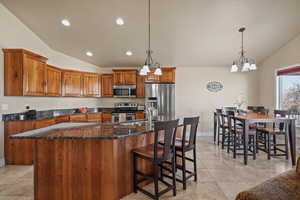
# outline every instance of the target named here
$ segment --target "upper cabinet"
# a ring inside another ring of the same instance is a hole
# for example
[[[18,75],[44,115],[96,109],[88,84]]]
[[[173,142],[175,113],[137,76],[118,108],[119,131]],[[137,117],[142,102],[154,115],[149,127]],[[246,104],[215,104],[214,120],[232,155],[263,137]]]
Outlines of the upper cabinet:
[[[62,81],[62,96],[69,97],[78,97],[82,96],[82,77],[83,73],[75,71],[65,71],[63,72]]]
[[[176,68],[174,67],[172,68],[162,68],[162,75],[160,76],[154,74],[155,69],[150,69],[150,71],[145,78],[145,82],[150,83],[175,83],[175,74]]]
[[[56,96],[61,96],[61,90],[62,74],[62,70],[61,70],[58,68],[48,65],[46,67],[46,96],[51,96],[55,97]]]
[[[113,74],[102,74],[101,77],[101,88],[102,86],[101,92],[101,96],[104,97],[113,97]]]
[[[101,95],[101,86],[100,88],[101,82],[101,76],[99,74],[91,73],[83,73],[83,95],[86,97],[100,97]]]
[[[135,70],[113,70],[113,79],[114,85],[136,85],[136,81],[137,75],[136,77],[137,71]]]
[[[139,98],[144,98],[145,96],[145,76],[137,75],[137,79],[136,90],[136,97]]]
[[[46,64],[47,58],[41,56],[26,50],[20,49],[3,49],[4,55],[4,68],[5,96],[45,96],[46,86]]]
[[[160,83],[175,83],[175,74],[176,68],[162,68],[162,75],[160,77]]]

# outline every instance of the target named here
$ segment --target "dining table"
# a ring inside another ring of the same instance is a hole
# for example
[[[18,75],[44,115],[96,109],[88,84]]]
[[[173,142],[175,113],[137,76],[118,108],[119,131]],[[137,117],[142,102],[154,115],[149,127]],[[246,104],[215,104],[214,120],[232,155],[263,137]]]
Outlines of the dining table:
[[[243,113],[237,113],[236,118],[237,119],[242,123],[243,123],[244,141],[243,140],[244,145],[244,149],[248,149],[248,141],[249,137],[250,124],[263,123],[269,124],[278,123],[288,123],[288,138],[290,150],[292,165],[295,166],[296,164],[296,126],[295,119],[293,118],[276,117],[276,116],[262,114],[250,112],[247,112]],[[214,143],[216,140],[217,128],[218,124],[218,120],[217,119],[218,115],[215,111],[214,116]],[[248,161],[248,154],[244,152],[244,164],[247,165]]]

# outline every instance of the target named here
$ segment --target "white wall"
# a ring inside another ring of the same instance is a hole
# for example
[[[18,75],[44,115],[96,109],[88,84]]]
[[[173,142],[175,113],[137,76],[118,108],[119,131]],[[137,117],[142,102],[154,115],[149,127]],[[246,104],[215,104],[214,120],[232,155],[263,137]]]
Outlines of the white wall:
[[[246,104],[257,104],[257,87],[256,72],[242,73],[230,73],[230,66],[227,67],[178,67],[176,71],[176,115],[179,116],[200,115],[200,130],[202,134],[211,134],[213,129],[213,113],[215,109],[221,106],[233,106],[237,99],[241,94],[245,96]],[[206,88],[206,84],[210,81],[219,81],[223,84],[224,88],[221,92],[215,93],[209,92]]]
[[[275,77],[276,79],[275,70],[277,69],[293,65],[298,64],[300,65],[300,35],[289,42],[266,59],[262,62],[258,70],[259,74],[259,103],[271,109],[276,109],[276,90]]]

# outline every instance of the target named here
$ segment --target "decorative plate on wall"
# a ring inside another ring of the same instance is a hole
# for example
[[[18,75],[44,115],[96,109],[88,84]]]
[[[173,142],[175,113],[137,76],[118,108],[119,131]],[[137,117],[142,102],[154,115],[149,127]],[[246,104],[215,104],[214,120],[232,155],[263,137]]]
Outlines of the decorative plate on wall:
[[[223,90],[223,86],[221,82],[215,81],[212,81],[208,82],[206,86],[207,90],[211,92],[215,92],[215,93],[220,91]]]

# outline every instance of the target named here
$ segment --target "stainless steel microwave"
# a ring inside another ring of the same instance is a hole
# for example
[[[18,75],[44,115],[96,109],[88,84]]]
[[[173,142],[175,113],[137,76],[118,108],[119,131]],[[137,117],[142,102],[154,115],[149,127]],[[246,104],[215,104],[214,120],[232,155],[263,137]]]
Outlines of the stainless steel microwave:
[[[136,86],[133,86],[126,85],[122,86],[114,86],[113,89],[113,96],[116,97],[123,97],[132,98],[136,97]]]

